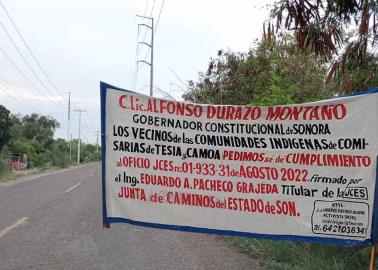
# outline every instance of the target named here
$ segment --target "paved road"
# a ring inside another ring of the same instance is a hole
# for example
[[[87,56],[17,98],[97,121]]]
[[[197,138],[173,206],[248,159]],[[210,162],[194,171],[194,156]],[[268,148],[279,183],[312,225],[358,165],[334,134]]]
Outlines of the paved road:
[[[0,270],[15,269],[119,269],[176,269],[261,269],[251,257],[233,250],[220,236],[152,229],[124,224],[113,224],[110,230],[102,228],[101,210],[100,175],[100,164],[91,164],[83,167],[69,169],[50,174],[30,177],[0,185]]]

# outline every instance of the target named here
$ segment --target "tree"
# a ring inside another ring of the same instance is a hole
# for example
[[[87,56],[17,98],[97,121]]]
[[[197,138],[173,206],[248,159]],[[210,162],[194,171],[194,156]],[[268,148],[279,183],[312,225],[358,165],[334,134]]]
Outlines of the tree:
[[[256,49],[252,49],[246,53],[239,53],[219,51],[217,57],[211,60],[206,73],[200,73],[199,82],[189,81],[189,91],[184,95],[184,99],[192,102],[201,103],[232,104],[253,104],[257,105],[299,103],[330,97],[332,93],[324,84],[324,78],[326,74],[326,68],[313,53],[303,53],[294,46],[292,37],[288,36],[283,40],[276,42],[266,40],[258,43]]]
[[[270,36],[277,32],[281,35],[287,31],[294,32],[296,45],[299,49],[310,51],[321,57],[324,62],[330,63],[327,82],[336,82],[337,89],[342,94],[350,92],[371,86],[378,80],[377,63],[377,58],[374,54],[375,50],[374,46],[378,38],[377,32],[378,24],[378,4],[376,0],[280,0],[275,3],[271,13],[273,21],[268,27],[267,36]]]
[[[24,116],[22,119],[23,131],[23,136],[28,139],[31,140],[35,139],[40,143],[46,148],[51,147],[53,142],[53,137],[55,129],[60,126],[58,122],[54,119],[48,116],[40,116],[34,113],[33,114]]]
[[[69,154],[67,150],[67,142],[63,139],[59,138],[54,141],[54,142],[51,149],[51,160],[53,165],[60,167],[65,168],[69,166]]]
[[[6,145],[10,138],[10,130],[11,126],[10,111],[5,108],[4,106],[0,105],[0,152],[5,145]]]
[[[9,152],[21,154],[27,154],[28,158],[28,166],[44,166],[54,163],[52,151],[54,142],[53,136],[54,134],[55,128],[59,127],[59,123],[53,118],[46,116],[40,116],[34,113],[23,117],[19,116],[11,116],[12,126],[10,130],[11,138],[8,143]],[[65,153],[61,152],[61,157],[63,158]]]
[[[56,139],[53,138],[55,129],[59,127],[59,123],[52,117],[35,114],[22,116],[18,115],[9,115],[9,120],[11,124],[9,131],[10,138],[7,144],[7,148],[11,153],[22,154],[26,154],[28,158],[28,167],[46,167],[50,166],[65,167],[69,166],[69,158],[68,145],[65,140],[60,138]],[[81,161],[95,161],[100,160],[101,156],[100,152],[96,152],[96,146],[94,145],[83,143]],[[73,140],[72,145],[73,161],[77,160],[76,159],[75,155],[77,151],[77,140]]]

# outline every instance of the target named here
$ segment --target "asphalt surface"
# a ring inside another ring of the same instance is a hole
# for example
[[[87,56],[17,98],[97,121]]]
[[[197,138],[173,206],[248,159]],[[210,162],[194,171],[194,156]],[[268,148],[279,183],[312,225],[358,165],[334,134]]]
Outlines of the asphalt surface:
[[[112,224],[110,229],[102,229],[101,204],[101,172],[99,164],[92,164],[84,166],[72,168],[53,173],[38,175],[0,184],[0,270],[17,269],[153,269],[173,270],[180,269],[261,269],[253,258],[235,250],[220,236],[162,230],[134,226],[126,224]]]

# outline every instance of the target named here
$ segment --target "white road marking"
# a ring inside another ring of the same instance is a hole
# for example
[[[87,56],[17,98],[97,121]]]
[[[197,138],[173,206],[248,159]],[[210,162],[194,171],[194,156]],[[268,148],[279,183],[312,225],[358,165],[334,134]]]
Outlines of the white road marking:
[[[17,227],[22,225],[30,218],[26,217],[24,217],[22,218],[17,221],[12,225],[2,230],[0,230],[0,238],[1,238]]]
[[[81,182],[80,182],[76,184],[70,188],[65,191],[65,193],[67,193],[73,190],[81,185]]]

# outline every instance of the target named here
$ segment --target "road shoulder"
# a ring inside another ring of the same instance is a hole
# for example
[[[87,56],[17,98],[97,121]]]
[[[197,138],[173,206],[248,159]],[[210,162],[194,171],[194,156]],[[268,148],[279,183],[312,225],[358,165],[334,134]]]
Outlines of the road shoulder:
[[[8,181],[2,182],[0,182],[0,188],[5,188],[22,183],[41,178],[43,177],[57,174],[82,168],[83,167],[90,165],[96,164],[98,163],[89,163],[77,166],[72,166],[67,168],[50,171],[47,171],[34,174],[30,175],[23,176],[12,179]]]

